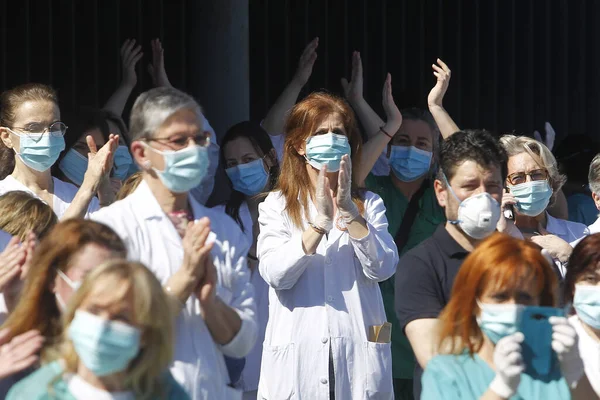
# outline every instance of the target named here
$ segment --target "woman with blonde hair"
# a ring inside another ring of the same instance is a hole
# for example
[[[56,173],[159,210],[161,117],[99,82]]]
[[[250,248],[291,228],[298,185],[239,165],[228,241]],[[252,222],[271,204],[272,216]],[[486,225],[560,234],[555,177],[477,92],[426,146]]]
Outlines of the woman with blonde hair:
[[[497,233],[482,242],[465,260],[456,277],[449,302],[439,318],[439,354],[430,360],[425,369],[422,381],[422,400],[463,399],[588,399],[596,397],[584,372],[584,366],[577,347],[578,334],[563,315],[561,309],[556,309],[557,279],[540,247],[530,242]],[[543,349],[532,354],[532,342],[547,343],[547,372],[543,364]],[[537,369],[530,368],[535,358]]]
[[[291,398],[295,393],[299,398],[322,399],[348,399],[376,395],[381,399],[393,399],[390,339],[380,290],[377,284],[393,275],[398,259],[396,247],[388,231],[384,205],[380,197],[357,187],[352,166],[359,163],[361,139],[353,112],[344,100],[326,93],[313,93],[293,107],[285,124],[284,156],[278,186],[259,207],[260,231],[257,246],[260,274],[269,286],[269,316],[263,349],[262,365],[258,390],[258,399]]]
[[[0,229],[8,233],[13,236],[17,236],[21,242],[25,241],[28,237],[30,233],[34,233],[37,238],[41,240],[58,221],[57,217],[52,208],[38,198],[27,192],[23,191],[11,191],[0,196]]]
[[[175,309],[159,282],[147,268],[139,263],[116,260],[99,266],[90,272],[73,298],[64,316],[64,325],[62,339],[53,352],[55,361],[45,366],[14,386],[8,394],[7,399],[45,399],[50,393],[55,399],[92,398],[155,399],[189,399],[187,395],[167,371],[173,355]]]

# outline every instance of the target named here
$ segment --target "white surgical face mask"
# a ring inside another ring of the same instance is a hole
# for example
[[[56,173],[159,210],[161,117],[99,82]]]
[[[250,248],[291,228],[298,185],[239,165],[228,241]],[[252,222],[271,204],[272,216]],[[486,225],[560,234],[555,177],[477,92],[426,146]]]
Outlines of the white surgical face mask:
[[[450,223],[457,225],[470,237],[476,239],[482,239],[493,233],[500,218],[501,212],[500,204],[487,192],[473,195],[461,201],[454,192],[447,179],[444,177],[448,189],[453,196],[460,202],[458,210],[458,218],[455,220],[449,220]]]

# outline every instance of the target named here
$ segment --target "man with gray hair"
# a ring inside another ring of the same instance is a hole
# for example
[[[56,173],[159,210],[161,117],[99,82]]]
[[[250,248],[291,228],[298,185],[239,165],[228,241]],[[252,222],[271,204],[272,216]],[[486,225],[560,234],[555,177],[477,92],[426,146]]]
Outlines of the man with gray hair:
[[[132,137],[131,152],[143,175],[143,181],[130,196],[99,211],[91,217],[113,228],[127,245],[129,258],[144,263],[155,273],[167,292],[177,300],[181,309],[177,319],[174,358],[171,371],[176,380],[186,388],[192,399],[241,399],[241,393],[232,389],[223,355],[241,359],[252,349],[257,335],[256,313],[246,260],[249,244],[237,225],[229,216],[204,207],[190,193],[204,178],[208,169],[208,149],[210,136],[203,125],[204,119],[199,105],[188,95],[174,88],[160,87],[141,94],[136,101],[131,113],[130,130]]]
[[[588,176],[589,187],[592,193],[592,197],[595,203],[597,209],[600,210],[600,153],[595,156],[590,165]],[[600,214],[599,218],[592,224],[588,227],[590,234],[600,233]]]

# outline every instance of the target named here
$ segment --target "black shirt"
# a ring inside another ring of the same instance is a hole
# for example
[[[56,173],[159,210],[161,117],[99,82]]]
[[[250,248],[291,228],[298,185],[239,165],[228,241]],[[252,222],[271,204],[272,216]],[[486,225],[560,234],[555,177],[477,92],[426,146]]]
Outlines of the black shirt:
[[[437,318],[449,300],[454,280],[462,263],[469,253],[450,236],[444,225],[440,225],[432,236],[408,252],[400,259],[395,276],[395,308],[397,316],[403,331],[408,323],[418,319]],[[416,362],[414,378],[414,398],[419,400],[421,391],[421,376],[423,371]]]

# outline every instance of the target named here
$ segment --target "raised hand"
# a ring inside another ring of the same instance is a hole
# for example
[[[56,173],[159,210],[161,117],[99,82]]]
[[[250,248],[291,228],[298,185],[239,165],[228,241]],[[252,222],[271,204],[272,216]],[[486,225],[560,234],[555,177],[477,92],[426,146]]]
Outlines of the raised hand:
[[[113,157],[119,142],[119,135],[110,134],[109,139],[99,151],[92,136],[90,134],[85,138],[89,149],[88,158],[88,168],[85,175],[91,174],[91,176],[99,181],[104,178],[108,180],[108,176],[113,166]]]
[[[433,73],[437,80],[435,85],[430,92],[428,96],[428,103],[429,107],[437,106],[439,107],[443,107],[442,102],[449,85],[451,76],[451,71],[448,67],[443,61],[438,58],[437,61],[437,65],[432,63]]]
[[[13,282],[17,280],[21,273],[21,269],[27,256],[27,253],[25,249],[21,247],[19,237],[13,236],[4,250],[0,255],[0,292],[3,293],[11,284]]]
[[[39,358],[37,354],[41,349],[44,342],[44,338],[38,331],[32,330],[20,335],[14,337],[11,341],[7,343],[9,335],[8,329],[4,329],[0,331],[0,380],[32,366],[37,362]]]
[[[147,69],[152,78],[153,83],[155,87],[172,87],[172,86],[167,76],[164,64],[164,50],[161,43],[158,38],[151,41],[152,53],[152,64],[148,64]]]
[[[302,87],[307,83],[312,73],[314,64],[317,58],[317,54],[316,50],[318,47],[319,42],[319,38],[315,37],[305,48],[300,58],[297,69],[294,76],[293,81],[298,85]]]
[[[211,231],[210,220],[206,217],[194,222],[189,222],[185,233],[182,240],[184,252],[184,258],[182,268],[187,272],[188,276],[198,282],[205,276],[206,259],[210,259],[210,253],[213,247],[214,243],[208,240]]]
[[[340,165],[340,170],[338,174],[338,185],[336,199],[336,203],[342,217],[346,223],[348,223],[357,218],[360,214],[358,208],[352,199],[351,189],[352,169],[351,160],[348,155],[343,155]]]
[[[496,370],[496,375],[489,387],[496,394],[503,398],[510,398],[516,393],[521,379],[521,373],[523,373],[525,368],[521,353],[521,344],[525,338],[521,332],[517,333],[507,336],[499,340],[494,351],[493,359]]]
[[[363,74],[362,61],[360,56],[360,52],[354,51],[352,55],[352,64],[351,79],[350,83],[346,78],[342,78],[341,82],[345,97],[348,101],[352,103],[358,100],[363,99]]]
[[[315,201],[318,214],[314,222],[318,227],[323,229],[327,232],[331,230],[333,226],[334,208],[333,199],[329,181],[327,174],[327,167],[323,166],[320,171],[318,176],[315,197]]]
[[[122,83],[127,86],[133,88],[137,83],[137,76],[135,68],[137,63],[143,57],[143,53],[140,45],[136,45],[136,41],[133,39],[127,39],[123,44],[120,51],[121,56],[122,70],[123,77],[122,78]]]
[[[559,362],[562,374],[570,387],[580,379],[584,374],[584,365],[578,349],[578,336],[576,330],[565,317],[558,317],[554,316],[549,318],[549,322],[552,326],[552,349],[556,352]]]
[[[546,136],[545,141],[543,140],[538,130],[534,131],[534,138],[547,146],[549,150],[552,150],[555,143],[556,134],[555,131],[551,125],[550,122],[546,122],[545,125],[545,130]]]
[[[391,78],[391,74],[388,73],[385,80],[382,93],[382,100],[383,108],[385,112],[387,120],[384,128],[390,135],[394,135],[399,129],[402,123],[402,115],[394,101],[392,93]]]

